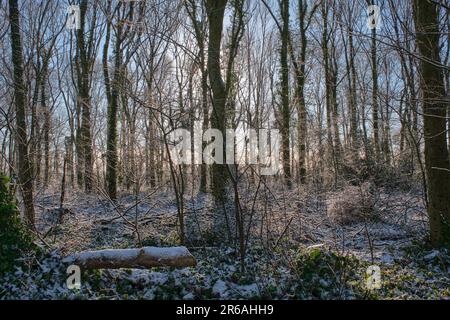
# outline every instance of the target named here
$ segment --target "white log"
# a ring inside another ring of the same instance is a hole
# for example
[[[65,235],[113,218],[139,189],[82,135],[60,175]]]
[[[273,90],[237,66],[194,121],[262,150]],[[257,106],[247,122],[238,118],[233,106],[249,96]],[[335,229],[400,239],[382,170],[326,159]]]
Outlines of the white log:
[[[65,258],[62,262],[74,264],[86,269],[108,269],[131,268],[173,267],[191,267],[196,265],[196,260],[186,247],[143,247],[145,248],[127,249],[109,249],[94,251],[87,251],[76,253]]]

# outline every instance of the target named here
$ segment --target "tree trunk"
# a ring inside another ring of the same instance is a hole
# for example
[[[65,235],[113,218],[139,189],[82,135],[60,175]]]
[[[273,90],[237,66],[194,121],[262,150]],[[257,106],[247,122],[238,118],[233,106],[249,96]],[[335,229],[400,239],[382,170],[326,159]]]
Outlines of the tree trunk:
[[[301,42],[300,56],[299,63],[300,63],[299,72],[297,75],[297,81],[298,125],[298,133],[299,173],[300,183],[305,184],[306,182],[306,158],[307,154],[306,150],[307,142],[307,116],[308,116],[306,107],[304,90],[305,86],[305,79],[306,53],[308,41],[306,33],[307,29],[306,23],[307,5],[303,0],[299,0],[299,18]]]
[[[208,76],[207,63],[205,57],[205,34],[204,29],[205,19],[204,15],[201,15],[201,20],[198,20],[197,13],[197,5],[195,0],[191,0],[184,2],[190,19],[194,29],[196,41],[198,46],[198,60],[201,76],[201,104],[203,116],[202,128],[203,132],[208,129],[209,120],[208,97]],[[208,168],[206,164],[202,163],[200,166],[200,184],[199,188],[201,192],[207,192],[207,182]],[[206,142],[202,142],[202,151],[207,146]]]
[[[51,119],[51,110],[47,104],[46,87],[46,82],[48,75],[48,60],[47,54],[50,54],[50,51],[43,56],[44,63],[43,64],[41,90],[41,103],[44,114],[43,136],[44,140],[44,187],[48,187],[49,182],[50,178],[50,141]],[[40,166],[40,160],[37,165]],[[40,153],[40,147],[39,150]]]
[[[74,263],[85,269],[108,269],[131,268],[175,267],[177,268],[188,267],[195,267],[196,261],[186,247],[168,247],[164,248],[152,247],[146,247],[138,249],[110,249],[95,251],[88,251],[77,253],[65,258],[62,262],[69,263]]]
[[[334,154],[335,170],[337,175],[340,171],[342,159],[342,147],[340,139],[340,133],[338,124],[339,114],[339,107],[337,94],[338,78],[338,64],[336,54],[336,49],[335,44],[333,39],[331,46],[332,52],[332,57],[330,57],[330,65],[331,81],[330,85],[331,95],[332,120],[333,124],[333,134]]]
[[[371,47],[371,55],[372,77],[372,112],[373,134],[373,140],[375,156],[378,161],[380,154],[380,148],[379,125],[379,121],[378,98],[378,79],[377,56],[377,37],[376,28],[372,28]],[[375,0],[371,0],[371,5],[375,4]]]
[[[224,14],[227,0],[206,0],[206,7],[209,19],[209,32],[208,59],[207,63],[210,83],[213,95],[213,108],[211,118],[211,124],[214,129],[218,129],[224,136],[226,121],[226,88],[221,73],[220,60],[221,44]],[[213,194],[216,200],[224,201],[225,187],[228,175],[224,164],[212,164],[212,186]],[[225,138],[224,140],[224,151],[225,149]]]
[[[298,169],[298,176],[301,184],[306,183],[307,133],[308,135],[307,120],[308,115],[305,100],[305,92],[304,94],[306,78],[306,59],[308,40],[306,32],[309,27],[312,17],[318,7],[317,3],[308,11],[308,2],[304,0],[298,0],[298,14],[300,34],[300,47],[298,60],[294,55],[294,51],[292,44],[290,32],[288,32],[291,56],[296,78],[296,82],[295,99],[297,103],[298,122],[297,124],[298,154],[299,158]]]
[[[445,88],[442,69],[440,67],[440,57],[438,11],[436,3],[419,0],[413,0],[415,26],[416,24],[416,41],[421,56],[420,67],[422,96],[425,145],[425,162],[427,177],[428,199],[428,212],[430,227],[431,241],[434,246],[445,245],[450,239],[450,172],[449,157],[445,132],[446,128],[446,117],[448,105],[445,101]]]
[[[26,97],[23,70],[23,58],[22,43],[20,31],[19,10],[17,0],[9,0],[9,12],[11,28],[11,44],[12,60],[14,68],[14,98],[16,113],[16,139],[18,155],[18,176],[22,191],[25,210],[25,219],[27,224],[33,229],[35,216],[33,200],[33,178],[31,162],[27,144],[28,140],[27,133],[26,110]]]
[[[280,3],[280,9],[282,22],[281,39],[280,61],[281,69],[281,111],[280,109],[281,117],[281,125],[280,130],[282,142],[282,164],[283,166],[285,182],[289,188],[291,185],[291,176],[290,153],[290,117],[289,94],[289,72],[288,57],[289,35],[289,0],[282,0]]]
[[[355,161],[357,158],[358,152],[359,146],[360,148],[358,133],[358,123],[357,100],[357,96],[356,85],[357,77],[355,65],[355,60],[356,56],[355,51],[353,40],[353,22],[351,18],[349,21],[349,28],[347,37],[348,39],[348,48],[343,34],[342,37],[344,44],[345,56],[347,72],[348,86],[348,111],[350,119],[350,129],[349,136],[350,134],[349,142],[351,153]]]
[[[80,4],[80,24],[81,28],[77,31],[77,57],[79,65],[77,69],[78,85],[78,103],[80,103],[81,111],[80,144],[81,162],[84,168],[83,174],[85,189],[86,192],[92,192],[93,159],[91,129],[91,107],[90,88],[91,66],[91,58],[88,53],[87,47],[91,46],[85,42],[85,25],[87,9],[88,4],[87,0],[82,0]],[[89,41],[93,41],[91,37]]]
[[[333,48],[329,49],[330,39],[330,34],[328,29],[329,25],[328,22],[329,4],[322,2],[322,19],[323,23],[322,44],[321,42],[322,48],[324,64],[325,82],[326,114],[327,131],[328,157],[334,168],[334,176],[335,184],[337,181],[338,170],[337,159],[338,159],[337,155],[338,141],[337,114],[336,86],[337,84],[337,70],[333,63],[333,59],[332,55],[334,54]]]
[[[117,197],[117,164],[118,160],[117,151],[117,120],[120,72],[121,62],[120,44],[121,26],[118,27],[114,53],[114,70],[112,83],[110,83],[107,59],[108,59],[108,52],[110,35],[111,23],[109,23],[107,27],[106,39],[105,41],[103,55],[103,68],[108,105],[107,112],[107,141],[106,164],[106,182],[108,195],[114,201]]]

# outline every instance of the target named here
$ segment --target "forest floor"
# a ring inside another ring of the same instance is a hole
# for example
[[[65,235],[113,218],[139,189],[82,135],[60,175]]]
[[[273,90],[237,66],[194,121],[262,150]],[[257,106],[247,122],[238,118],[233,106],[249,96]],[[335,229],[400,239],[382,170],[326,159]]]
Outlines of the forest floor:
[[[344,225],[334,222],[327,213],[327,199],[346,196],[345,190],[339,193],[306,191],[301,189],[260,192],[256,200],[254,193],[243,194],[241,200],[249,232],[245,261],[245,272],[240,272],[240,264],[236,241],[225,241],[230,235],[225,231],[221,237],[213,232],[215,217],[212,201],[205,194],[185,195],[186,245],[197,260],[197,267],[178,269],[171,268],[104,270],[83,272],[81,290],[69,290],[66,285],[66,265],[61,261],[68,254],[81,251],[108,248],[127,248],[141,246],[179,246],[177,227],[177,209],[174,195],[169,189],[136,195],[123,193],[116,205],[104,197],[70,191],[66,198],[63,216],[59,210],[59,192],[46,191],[36,197],[37,227],[43,240],[41,253],[30,257],[24,257],[22,265],[0,279],[0,299],[252,299],[450,299],[450,249],[433,250],[423,245],[427,232],[427,220],[420,191],[390,191],[380,188],[377,192],[375,207],[376,219],[360,219]],[[381,269],[381,289],[368,291],[366,287],[366,270],[369,265],[378,265]],[[134,224],[138,221],[139,242]]]

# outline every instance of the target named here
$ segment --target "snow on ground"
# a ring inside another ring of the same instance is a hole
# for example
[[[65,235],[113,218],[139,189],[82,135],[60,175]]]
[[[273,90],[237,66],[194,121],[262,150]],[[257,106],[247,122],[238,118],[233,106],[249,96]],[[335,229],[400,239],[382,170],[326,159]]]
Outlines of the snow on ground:
[[[66,264],[61,260],[68,255],[85,250],[122,249],[144,246],[156,246],[163,247],[179,245],[177,234],[177,210],[173,194],[169,190],[153,194],[123,195],[115,205],[102,197],[69,191],[63,215],[58,208],[59,197],[57,193],[40,195],[37,201],[38,228],[46,244],[45,251],[50,252],[36,258],[29,264],[0,279],[0,299],[53,299],[57,298],[122,299],[238,299],[267,298],[290,299],[294,298],[315,299],[392,298],[449,299],[450,256],[448,250],[429,250],[414,243],[423,241],[427,231],[427,223],[422,200],[419,193],[388,192],[380,189],[377,205],[378,219],[341,226],[334,224],[326,214],[326,194],[296,190],[260,193],[252,213],[253,193],[242,194],[246,223],[253,221],[245,260],[246,272],[241,274],[237,247],[231,242],[215,237],[213,230],[215,214],[212,208],[212,201],[205,195],[186,196],[186,245],[198,261],[197,267],[179,269],[157,268],[150,270],[100,270],[84,272],[81,291],[70,291],[66,285]],[[380,264],[383,274],[383,289],[373,292],[365,290],[365,270],[369,264]],[[136,220],[139,227],[136,233]]]

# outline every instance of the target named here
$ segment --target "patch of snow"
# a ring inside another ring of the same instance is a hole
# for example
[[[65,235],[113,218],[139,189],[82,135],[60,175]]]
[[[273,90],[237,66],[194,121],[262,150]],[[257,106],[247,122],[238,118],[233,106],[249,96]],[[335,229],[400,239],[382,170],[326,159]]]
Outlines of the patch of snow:
[[[103,249],[105,250],[88,251],[77,253],[71,256],[64,258],[62,262],[69,263],[76,261],[88,261],[94,259],[117,260],[125,260],[137,258],[139,253],[139,249]]]
[[[424,260],[428,261],[432,260],[438,256],[439,255],[439,251],[435,250],[433,250],[433,251],[425,256],[424,255]]]
[[[155,298],[154,290],[153,289],[149,289],[144,293],[143,298],[149,300],[154,300]]]
[[[381,262],[385,264],[389,264],[389,265],[394,263],[394,259],[391,255],[386,253],[382,253],[380,260]]]
[[[331,283],[328,281],[324,279],[320,279],[319,282],[322,287],[327,288],[331,286]]]
[[[319,248],[324,246],[324,244],[315,244],[317,245],[312,245],[307,247],[307,249],[312,249]]]
[[[92,251],[86,251],[74,254],[63,259],[63,263],[71,263],[75,261],[88,261],[96,259],[107,260],[114,260],[118,261],[131,260],[136,259],[139,255],[143,253],[146,255],[157,257],[160,259],[174,259],[178,257],[186,256],[191,255],[186,247],[145,247],[138,249],[108,249]]]
[[[187,293],[189,294],[184,295],[182,299],[185,300],[192,300],[194,299],[194,295],[191,293]]]
[[[250,298],[258,295],[259,294],[259,290],[257,285],[254,283],[255,284],[235,286],[237,287],[236,288],[240,293],[243,297]]]
[[[135,284],[141,283],[139,284],[146,284],[149,282],[149,278],[148,271],[146,270],[133,269],[130,275],[126,277],[129,279],[129,280]]]
[[[141,249],[146,254],[163,258],[175,258],[177,257],[191,255],[186,247],[145,247]]]
[[[168,274],[159,272],[152,272],[149,277],[151,282],[158,285],[163,285],[167,283],[169,276],[168,278]]]
[[[212,289],[213,296],[214,295],[215,295],[219,297],[223,297],[225,294],[227,290],[227,286],[225,282],[221,280],[217,280]]]

